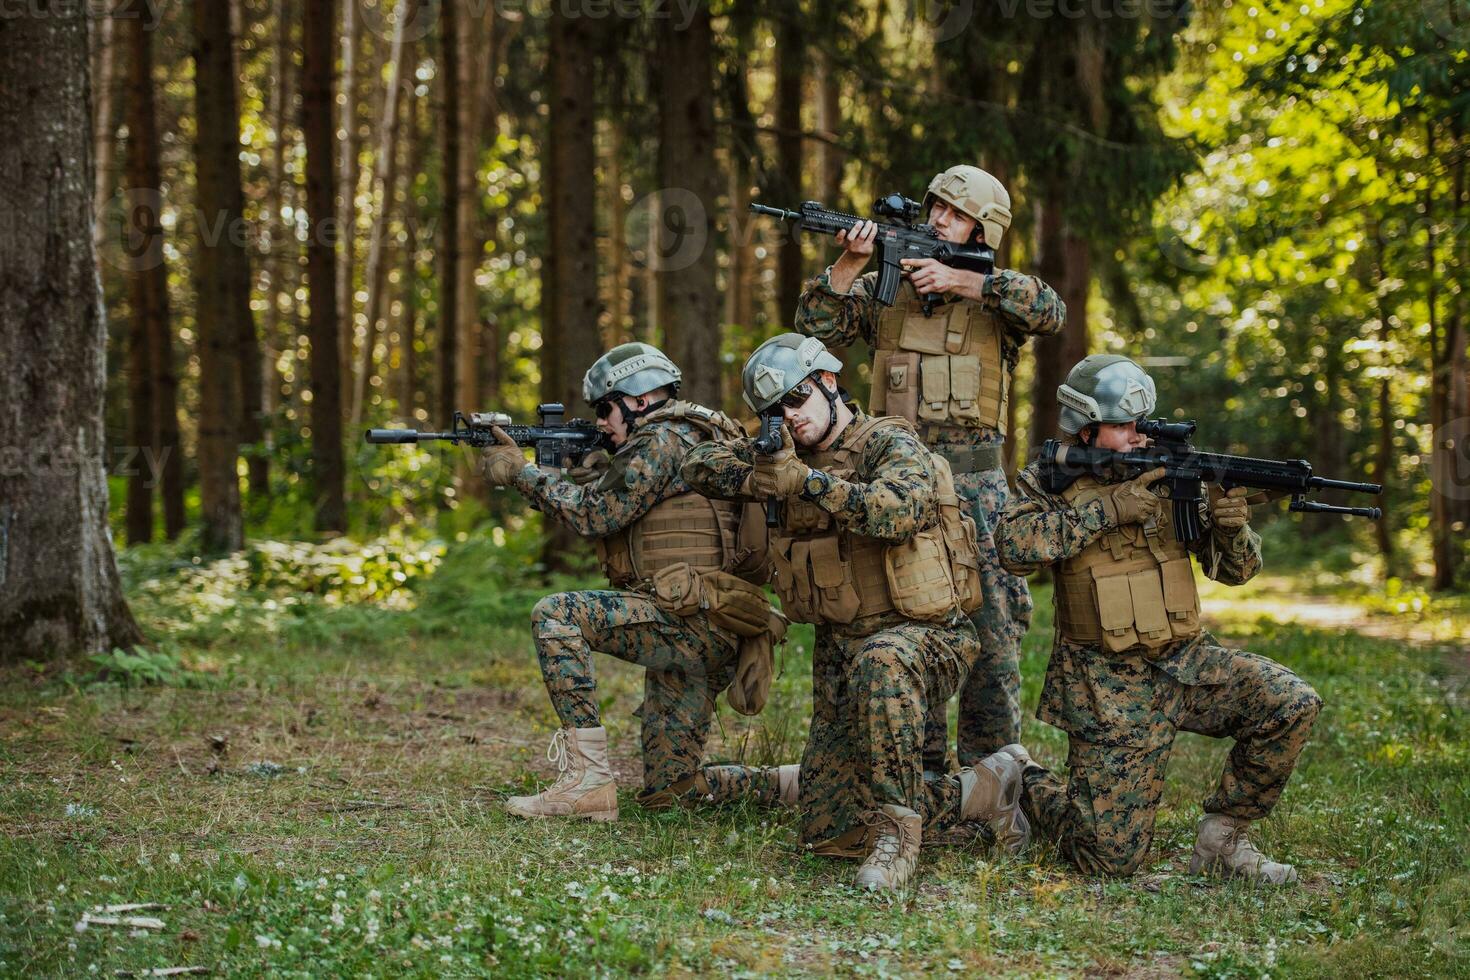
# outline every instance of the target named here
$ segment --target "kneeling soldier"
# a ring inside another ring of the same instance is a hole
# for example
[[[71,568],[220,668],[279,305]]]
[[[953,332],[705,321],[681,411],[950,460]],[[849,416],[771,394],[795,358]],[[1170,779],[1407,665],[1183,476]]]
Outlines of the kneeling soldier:
[[[775,587],[791,620],[818,624],[813,664],[813,717],[801,769],[802,840],[817,853],[866,858],[857,875],[858,886],[898,890],[916,870],[922,833],[961,820],[985,820],[1014,849],[1024,844],[1026,829],[1018,807],[1020,765],[1001,752],[956,775],[925,780],[922,755],[926,707],[949,698],[963,681],[979,650],[975,628],[964,616],[982,594],[973,525],[962,515],[947,465],[924,446],[905,419],[867,416],[844,400],[835,378],[842,365],[819,341],[791,333],[766,341],[745,363],[742,379],[746,402],[759,414],[784,413],[783,447],[772,456],[758,456],[750,439],[702,444],[691,451],[682,470],[690,485],[708,496],[731,500],[781,500],[782,518],[771,539]]]
[[[562,726],[554,735],[550,757],[558,763],[560,778],[540,794],[509,799],[508,811],[522,817],[570,816],[605,821],[618,817],[617,797],[596,695],[591,652],[598,650],[646,668],[644,701],[641,708],[644,787],[639,802],[661,807],[680,800],[724,801],[749,793],[766,802],[795,801],[798,767],[700,766],[717,695],[730,684],[743,654],[770,655],[771,630],[781,623],[758,587],[731,573],[752,569],[763,579],[767,557],[739,551],[739,508],[693,494],[679,472],[687,452],[699,443],[744,434],[740,427],[720,413],[676,399],[681,372],[662,352],[646,344],[630,343],[614,348],[596,362],[584,377],[584,394],[616,449],[604,474],[587,487],[542,471],[506,436],[483,452],[482,469],[491,485],[514,487],[540,510],[594,540],[613,591],[573,591],[547,596],[532,612],[535,643],[545,683]]]
[[[1195,542],[1179,541],[1167,503],[1151,487],[1165,472],[1161,468],[1129,480],[1104,481],[1085,475],[1065,486],[1047,485],[1041,462],[1034,462],[1019,475],[1020,500],[1003,514],[995,536],[1005,568],[1022,575],[1050,565],[1055,573],[1056,635],[1037,717],[1069,733],[1068,779],[1064,782],[1032,761],[1020,745],[1006,748],[1025,768],[1023,806],[1038,834],[1056,841],[1062,854],[1083,872],[1128,875],[1140,868],[1149,849],[1172,743],[1178,730],[1236,739],[1216,789],[1204,802],[1190,873],[1213,871],[1278,884],[1296,881],[1295,869],[1262,856],[1246,835],[1252,821],[1268,816],[1286,785],[1322,703],[1315,691],[1294,673],[1264,657],[1223,647],[1202,631],[1191,553],[1213,580],[1236,586],[1255,576],[1261,565],[1260,538],[1249,527],[1245,487],[1214,497],[1202,517],[1206,532]],[[1068,440],[1126,453],[1147,443],[1135,426],[1156,407],[1153,380],[1131,360],[1113,355],[1092,355],[1074,367],[1058,391],[1061,427]]]

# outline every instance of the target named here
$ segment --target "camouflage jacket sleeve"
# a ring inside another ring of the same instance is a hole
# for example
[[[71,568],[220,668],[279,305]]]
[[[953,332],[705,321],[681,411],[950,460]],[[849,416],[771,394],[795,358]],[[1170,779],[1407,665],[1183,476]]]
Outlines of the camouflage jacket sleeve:
[[[829,476],[829,489],[816,500],[817,505],[832,514],[836,522],[856,534],[898,542],[937,523],[936,480],[927,451],[915,435],[903,429],[890,428],[874,433],[867,442],[856,481],[848,481]],[[692,449],[684,461],[683,477],[695,491],[713,498],[751,500],[747,482],[753,468],[754,452],[749,439],[723,443],[705,443]]]
[[[877,272],[867,272],[855,279],[848,294],[836,292],[830,284],[830,268],[806,283],[799,299],[794,321],[795,329],[803,335],[820,339],[827,347],[846,347],[861,339],[871,343],[876,329],[877,320],[876,301],[871,294],[877,278]]]
[[[1044,492],[1039,485],[1035,463],[1018,474],[1019,497],[999,516],[994,536],[1001,564],[1010,573],[1021,576],[1032,574],[1040,568],[1075,556],[1109,528],[1102,501],[1094,500],[1075,508],[1061,498]]]
[[[905,429],[890,426],[875,432],[864,447],[862,462],[854,482],[832,478],[828,490],[816,499],[817,505],[832,514],[836,522],[856,534],[888,541],[902,541],[938,523],[936,478],[928,451],[914,434]]]
[[[1208,530],[1192,548],[1206,576],[1225,585],[1240,585],[1250,580],[1262,569],[1261,537],[1248,525],[1231,536],[1209,523],[1208,508],[1202,506],[1202,518]]]
[[[1054,289],[1039,278],[1003,268],[986,277],[982,289],[985,305],[997,311],[1009,327],[1024,334],[1047,336],[1061,332],[1065,323],[1066,309],[1064,303]]]
[[[703,442],[689,451],[682,465],[682,479],[696,492],[713,499],[738,500],[751,499],[746,491],[746,483],[753,468],[754,452],[750,438],[722,442],[712,441]]]
[[[516,477],[514,486],[531,501],[533,506],[570,527],[579,535],[590,538],[603,538],[623,530],[641,518],[659,502],[686,491],[679,469],[686,447],[669,425],[654,425],[637,431],[616,455],[606,475],[596,484],[584,487],[545,472],[530,464]]]

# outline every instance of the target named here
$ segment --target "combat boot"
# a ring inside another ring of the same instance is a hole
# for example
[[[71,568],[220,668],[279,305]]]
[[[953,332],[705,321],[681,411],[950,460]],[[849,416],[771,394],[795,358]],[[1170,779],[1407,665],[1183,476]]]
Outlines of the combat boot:
[[[873,848],[857,872],[855,883],[858,887],[870,890],[899,891],[910,881],[916,870],[919,858],[922,830],[922,818],[910,808],[888,803],[879,809],[864,815],[864,822],[877,830]]]
[[[959,775],[961,788],[960,819],[966,821],[985,822],[994,832],[997,843],[1013,854],[1019,853],[1030,840],[1030,825],[1020,807],[1022,764],[1011,754],[1004,749],[983,759],[976,766],[961,769]]]
[[[616,820],[618,815],[616,786],[608,761],[606,728],[599,726],[594,728],[560,729],[554,734],[547,753],[548,760],[557,763],[559,777],[551,786],[536,795],[513,797],[506,801],[506,809],[512,814],[527,818],[568,817],[604,822]]]
[[[1295,883],[1298,877],[1295,869],[1290,865],[1271,861],[1258,851],[1248,837],[1250,821],[1221,814],[1206,814],[1199,823],[1196,843],[1190,867],[1190,874],[1215,873],[1223,875],[1247,877],[1260,883],[1278,885]]]
[[[1010,743],[997,751],[1008,755],[1020,765],[1023,772],[1028,766],[1039,766],[1022,743]]]

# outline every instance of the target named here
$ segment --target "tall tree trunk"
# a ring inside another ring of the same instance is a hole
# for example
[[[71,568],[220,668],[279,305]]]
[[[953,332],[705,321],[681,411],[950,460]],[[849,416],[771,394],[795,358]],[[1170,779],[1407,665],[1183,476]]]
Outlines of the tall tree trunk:
[[[413,88],[402,84],[409,46],[405,42],[405,29],[414,12],[412,6],[415,0],[399,0],[394,28],[379,131],[380,139],[374,159],[373,191],[374,209],[370,233],[366,277],[368,300],[366,310],[366,332],[358,363],[350,419],[349,431],[357,431],[363,418],[374,368],[379,318],[384,315],[383,307],[387,264],[385,255],[387,229],[393,212],[397,183],[399,107],[405,96],[405,87],[410,94]]]
[[[609,303],[609,328],[606,346],[614,346],[631,340],[630,311],[630,270],[627,239],[627,223],[628,207],[623,195],[624,177],[622,160],[625,149],[625,124],[619,113],[614,112],[608,122],[608,147],[606,173],[606,190],[609,213],[609,238],[608,260],[611,266],[611,277]]]
[[[678,188],[694,197],[686,202],[669,198],[664,201],[661,230],[680,224],[684,226],[672,254],[660,257],[659,285],[664,313],[665,350],[683,372],[681,397],[709,405],[720,405],[720,313],[716,287],[716,256],[712,219],[720,192],[720,177],[716,164],[712,98],[711,17],[707,6],[701,4],[688,25],[681,28],[669,17],[656,21],[658,58],[660,69],[658,169],[661,188]]]
[[[266,302],[262,326],[262,412],[273,417],[278,405],[282,385],[277,366],[278,352],[292,345],[281,337],[281,298],[287,296],[289,308],[294,308],[295,301],[288,287],[288,272],[295,264],[297,248],[294,231],[285,224],[283,212],[287,198],[285,161],[289,144],[288,129],[295,72],[291,44],[291,25],[295,18],[291,0],[274,0],[275,36],[273,61],[274,79],[270,95],[270,114],[273,133],[270,170],[266,191],[266,205],[271,217],[268,223],[269,251],[265,268],[270,282],[264,291]],[[270,434],[265,432],[266,452],[260,456],[261,474],[268,489],[268,466],[271,453]],[[255,488],[255,478],[252,472],[252,493]]]
[[[336,254],[336,303],[339,322],[339,344],[340,376],[346,383],[352,378],[354,345],[356,337],[355,283],[356,233],[356,198],[361,172],[358,126],[358,80],[357,58],[360,46],[362,21],[358,7],[361,0],[336,0],[341,4],[342,18],[340,39],[341,75],[340,91],[342,99],[338,124],[341,140],[337,145],[338,187],[337,213],[338,247]],[[351,388],[344,384],[342,410],[349,411]]]
[[[130,53],[128,115],[129,239],[131,313],[142,320],[141,330],[147,337],[151,416],[148,446],[162,470],[162,497],[165,537],[173,539],[185,528],[184,485],[177,405],[177,385],[169,308],[168,273],[163,245],[161,182],[154,98],[152,40],[157,25],[151,18],[151,8],[144,4],[122,20]]]
[[[143,641],[124,600],[109,532],[103,419],[107,328],[96,264],[93,204],[95,189],[89,62],[83,5],[60,5],[47,16],[13,17],[4,22],[0,58],[0,128],[0,172],[8,176],[0,200],[0,338],[0,456],[25,461],[25,465],[0,467],[0,660],[47,659],[75,652],[103,652]]]
[[[141,114],[147,103],[145,92],[151,91],[151,59],[146,36],[139,38],[146,28],[140,16],[124,20],[120,42],[127,45],[128,123],[127,163],[129,185],[126,221],[121,245],[131,262],[127,276],[129,317],[128,373],[131,452],[138,454],[128,469],[126,503],[126,533],[128,544],[150,543],[154,526],[153,499],[155,472],[140,458],[145,451],[155,460],[153,389],[150,319],[150,262],[162,260],[158,194],[144,191],[149,172],[147,154],[141,134],[147,129]]]
[[[819,80],[817,111],[817,129],[827,141],[821,144],[818,197],[829,207],[841,207],[841,184],[845,154],[835,141],[841,136],[842,122],[840,106],[841,86],[838,70],[830,53],[824,53],[821,58],[821,72]]]
[[[437,123],[440,130],[442,208],[440,216],[440,232],[436,249],[437,271],[437,406],[440,424],[449,425],[457,406],[458,317],[457,284],[459,234],[458,175],[462,134],[460,128],[460,93],[458,83],[460,0],[441,0],[438,85],[441,113]]]
[[[198,445],[201,515],[201,544],[205,553],[232,552],[243,546],[243,531],[237,463],[244,401],[242,360],[259,367],[250,302],[250,262],[238,230],[245,227],[239,165],[239,117],[228,7],[215,0],[194,0],[197,196],[201,236],[194,253],[200,369],[200,403]]]
[[[475,277],[485,249],[477,171],[481,156],[483,107],[487,96],[480,69],[493,70],[480,53],[494,43],[486,28],[496,20],[492,7],[466,7],[458,29],[459,55],[457,67],[461,90],[458,108],[460,136],[456,176],[458,187],[454,202],[458,208],[454,279],[458,362],[456,366],[458,398],[474,412],[482,409],[481,374],[483,350],[481,344],[482,319]],[[460,480],[471,495],[487,499],[489,488],[482,480],[474,479],[469,469],[470,459],[461,457],[465,467]]]
[[[306,193],[309,222],[307,266],[310,294],[309,329],[312,458],[315,484],[315,526],[318,531],[344,531],[346,527],[341,411],[342,404],[334,238],[322,227],[333,219],[336,202],[336,175],[333,152],[333,99],[332,66],[336,0],[311,0],[303,6],[302,129],[306,153]]]
[[[1053,181],[1040,205],[1038,275],[1057,290],[1067,309],[1067,326],[1061,333],[1034,341],[1035,363],[1030,444],[1035,447],[1056,434],[1059,414],[1055,392],[1072,366],[1087,355],[1088,348],[1087,302],[1090,285],[1090,256],[1086,239],[1071,232],[1064,217],[1066,204],[1060,181]]]
[[[400,415],[405,419],[414,418],[418,399],[418,353],[416,345],[421,334],[422,310],[418,269],[419,252],[422,246],[421,229],[424,217],[416,196],[416,184],[422,170],[425,147],[428,140],[424,124],[426,109],[422,99],[409,102],[411,113],[409,120],[410,136],[407,141],[408,163],[405,182],[404,205],[406,240],[402,257],[403,299],[402,314],[399,323],[399,384],[397,397]]]
[[[777,139],[777,179],[772,190],[781,207],[794,207],[802,201],[803,144],[801,116],[803,72],[806,63],[805,36],[799,21],[800,8],[792,5],[782,8],[776,25],[777,45],[776,117]],[[787,228],[777,257],[776,310],[777,322],[787,324],[794,317],[803,281],[802,234],[794,228]]]
[[[753,45],[754,20],[748,12],[732,14],[728,32],[730,36],[724,67],[724,94],[729,120],[729,211],[728,220],[729,250],[726,291],[725,321],[739,332],[750,331],[754,326],[754,295],[756,262],[754,240],[756,231],[762,227],[748,211],[756,176],[754,162],[760,156],[749,88],[750,51]]]
[[[96,172],[94,199],[95,231],[96,242],[99,249],[103,246],[107,223],[101,220],[115,185],[113,166],[116,145],[117,125],[114,110],[114,95],[118,44],[115,18],[105,7],[97,16],[95,22],[98,67],[95,79],[95,126],[94,137]]]
[[[595,46],[586,9],[593,0],[569,0],[552,15],[549,25],[550,87],[547,154],[543,182],[549,232],[546,283],[552,291],[543,297],[543,399],[573,406],[581,400],[581,376],[601,346],[597,328],[598,298],[595,230],[588,218],[588,202],[595,200]],[[563,567],[575,539],[562,525],[548,523],[543,558],[550,567]]]

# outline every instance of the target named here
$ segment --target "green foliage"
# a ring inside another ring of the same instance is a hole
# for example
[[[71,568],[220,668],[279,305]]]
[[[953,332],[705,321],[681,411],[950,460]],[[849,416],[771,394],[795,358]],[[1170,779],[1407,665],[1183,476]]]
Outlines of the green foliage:
[[[202,686],[205,676],[186,668],[178,654],[170,651],[138,648],[130,651],[115,649],[107,653],[93,654],[87,661],[96,669],[90,680],[97,683],[116,684],[126,688],[153,686],[188,687]]]

